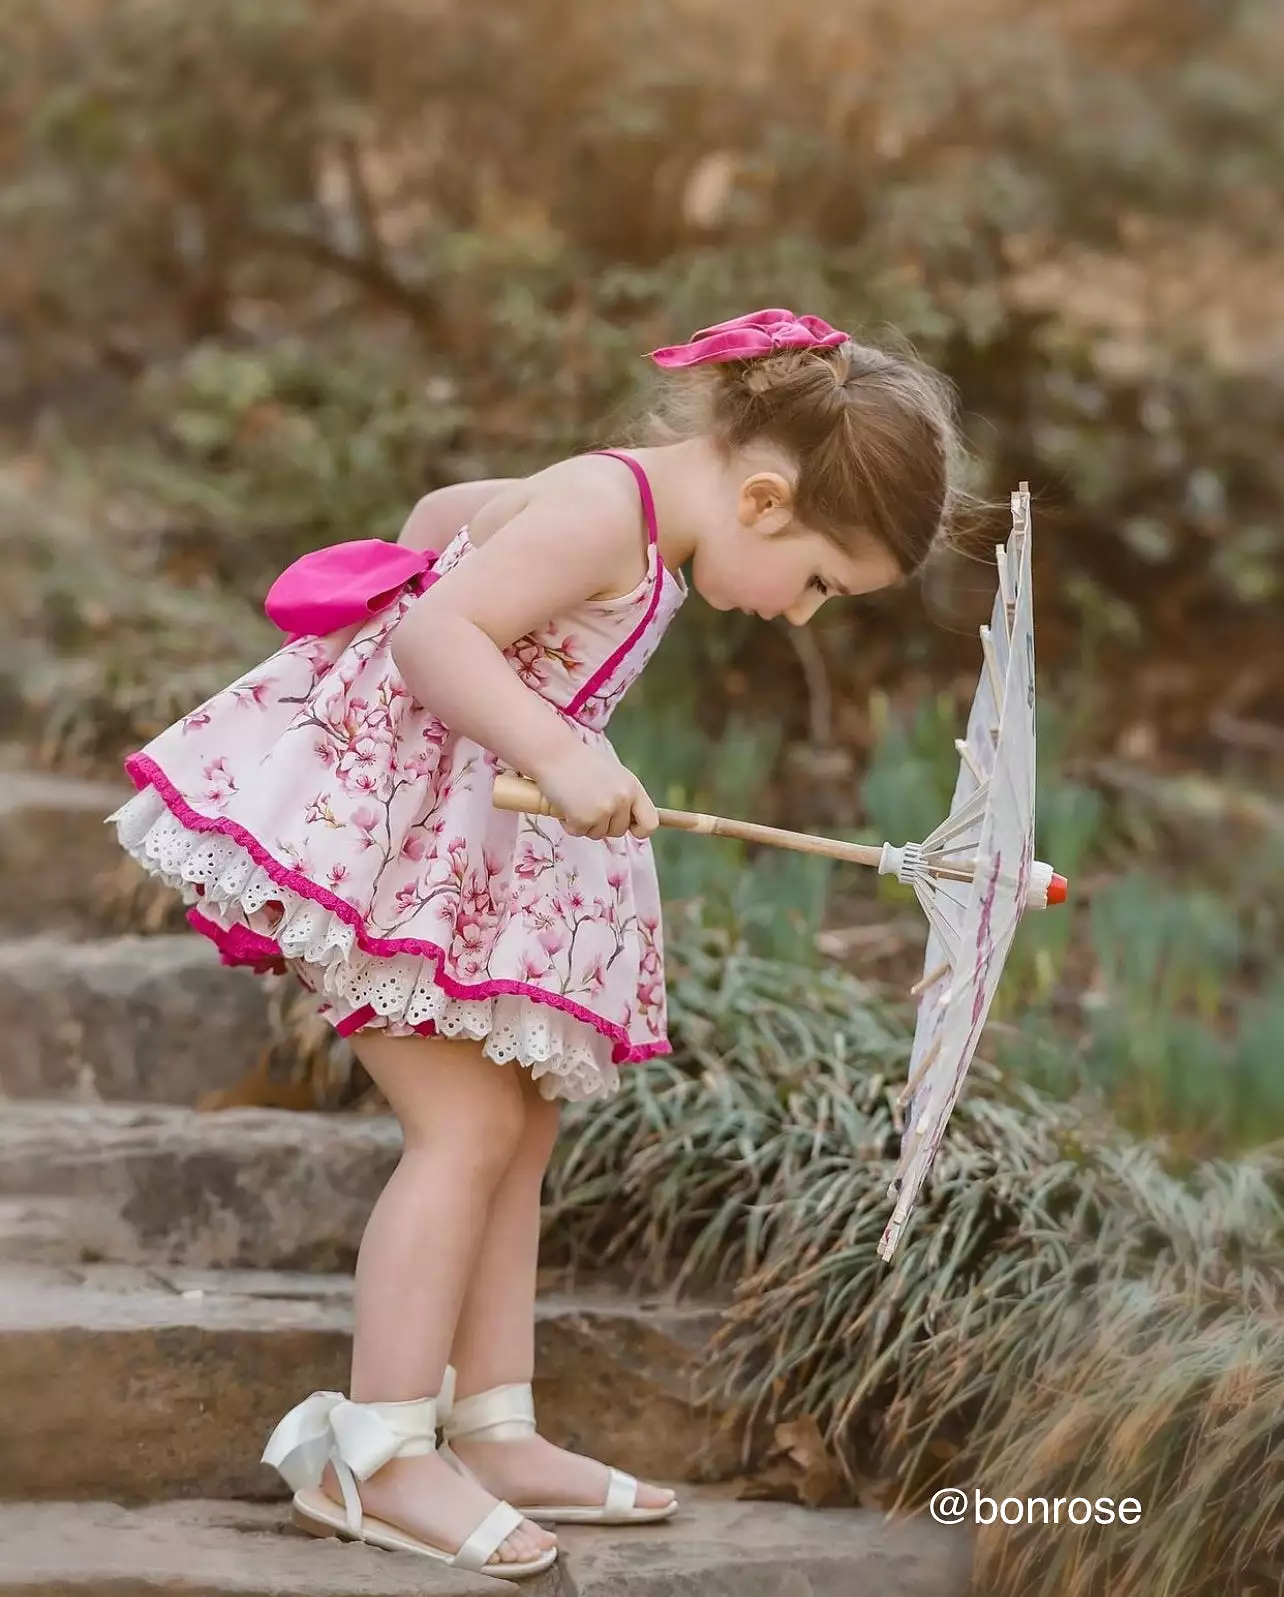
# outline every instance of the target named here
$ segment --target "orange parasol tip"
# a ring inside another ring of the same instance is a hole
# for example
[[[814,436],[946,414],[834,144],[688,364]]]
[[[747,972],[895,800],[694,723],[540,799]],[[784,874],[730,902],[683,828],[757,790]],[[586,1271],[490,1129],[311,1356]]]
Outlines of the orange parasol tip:
[[[1047,904],[1051,906],[1065,904],[1068,894],[1068,879],[1062,875],[1054,873],[1049,884],[1047,892]]]

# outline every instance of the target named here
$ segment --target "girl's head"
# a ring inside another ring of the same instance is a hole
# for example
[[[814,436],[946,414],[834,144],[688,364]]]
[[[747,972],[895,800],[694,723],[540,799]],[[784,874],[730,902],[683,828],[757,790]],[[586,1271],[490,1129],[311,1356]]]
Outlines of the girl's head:
[[[657,419],[668,441],[702,439],[712,446],[723,466],[723,490],[700,526],[691,568],[695,586],[713,605],[804,623],[830,593],[868,593],[904,580],[919,570],[948,520],[958,446],[951,391],[943,379],[910,357],[858,344],[818,319],[770,309],[699,333],[689,344],[654,352],[652,359],[674,375]]]

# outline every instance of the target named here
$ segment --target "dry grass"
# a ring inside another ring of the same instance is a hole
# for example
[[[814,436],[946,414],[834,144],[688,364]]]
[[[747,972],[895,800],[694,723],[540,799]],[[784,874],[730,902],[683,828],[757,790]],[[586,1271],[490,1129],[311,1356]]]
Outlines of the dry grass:
[[[991,1493],[1031,1498],[1136,1496],[1142,1508],[1141,1522],[1124,1536],[1117,1527],[1069,1534],[998,1526],[980,1535],[980,1574],[1005,1591],[1089,1593],[1161,1592],[1179,1597],[1214,1591],[1278,1591],[1284,1570],[1284,1328],[1276,1276],[1274,1287],[1250,1305],[1210,1294],[1203,1300],[1141,1284],[1112,1293],[1090,1335],[1070,1346],[1008,1405],[1002,1434],[990,1442],[979,1475]]]

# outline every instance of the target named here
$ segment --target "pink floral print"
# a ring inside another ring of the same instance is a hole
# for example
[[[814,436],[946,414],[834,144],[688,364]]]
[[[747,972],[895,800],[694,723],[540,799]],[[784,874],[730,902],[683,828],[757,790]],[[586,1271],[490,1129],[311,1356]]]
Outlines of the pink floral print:
[[[136,780],[153,770],[175,816],[186,806],[255,841],[298,892],[299,877],[318,904],[342,903],[357,951],[386,950],[388,960],[418,953],[454,994],[514,994],[588,1019],[624,1058],[665,1050],[665,1004],[659,892],[649,845],[632,837],[603,843],[569,837],[554,821],[498,812],[489,799],[500,764],[492,754],[453,732],[410,695],[392,660],[391,638],[416,595],[413,586],[362,626],[326,638],[298,638],[158,737],[135,763]],[[626,599],[585,605],[513,644],[506,655],[522,682],[561,711],[585,742],[600,740],[611,711],[650,657],[685,593],[652,553],[646,577]],[[203,894],[197,927],[231,947],[235,926],[270,939],[279,924],[281,905]],[[334,1024],[360,1024],[364,1010],[327,993],[327,1013]],[[471,553],[466,530],[438,557],[437,570],[446,571]]]

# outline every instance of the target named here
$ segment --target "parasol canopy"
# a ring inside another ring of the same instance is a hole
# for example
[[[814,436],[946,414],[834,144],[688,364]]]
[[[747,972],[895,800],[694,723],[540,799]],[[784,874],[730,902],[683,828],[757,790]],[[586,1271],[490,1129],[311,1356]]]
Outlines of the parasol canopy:
[[[890,1260],[934,1160],[978,1044],[1020,919],[1026,910],[1064,902],[1067,883],[1034,855],[1036,724],[1030,497],[1027,483],[1011,497],[1012,529],[1006,546],[997,547],[998,586],[990,624],[980,630],[983,662],[964,737],[956,742],[960,766],[949,815],[923,843],[886,851],[880,869],[912,884],[930,925],[922,977],[913,990],[919,1004],[907,1083],[898,1104],[906,1113],[900,1162],[889,1192],[896,1204],[878,1250]]]

